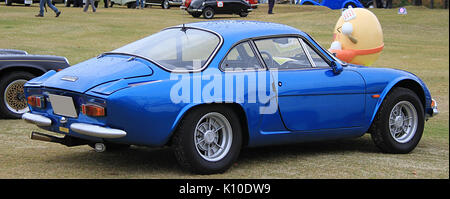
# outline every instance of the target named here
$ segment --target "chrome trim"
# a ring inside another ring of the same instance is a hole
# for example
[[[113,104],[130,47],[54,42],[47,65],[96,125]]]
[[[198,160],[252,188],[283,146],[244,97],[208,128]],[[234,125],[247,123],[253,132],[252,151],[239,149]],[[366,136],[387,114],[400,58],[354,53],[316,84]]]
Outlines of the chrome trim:
[[[118,138],[126,136],[127,134],[126,132],[122,130],[109,128],[103,127],[96,125],[87,124],[83,123],[73,123],[70,125],[70,129],[75,132],[85,135],[102,138]]]
[[[218,33],[214,31],[207,29],[195,27],[184,26],[184,24],[180,26],[174,26],[163,29],[160,32],[165,30],[179,28],[184,28],[195,29],[204,31],[209,32],[217,36],[220,40],[214,51],[213,51],[208,59],[202,67],[198,69],[194,70],[172,70],[165,67],[161,64],[155,61],[150,58],[128,53],[117,52],[113,52],[113,51],[102,53],[105,54],[121,54],[126,55],[139,57],[149,61],[161,68],[167,71],[177,73],[183,73],[198,72],[202,71],[207,68],[212,60],[213,60],[217,53],[221,48],[223,44],[224,40],[222,36]]]
[[[307,57],[310,63],[313,68],[316,68],[315,62],[314,62],[310,53],[306,45],[308,45],[304,43],[303,39],[297,38],[299,41],[301,45],[303,50]]]
[[[433,111],[433,116],[439,114],[438,105],[436,100],[432,99],[432,102],[433,100],[435,105],[432,107],[431,107]]]
[[[48,118],[40,115],[29,113],[24,113],[21,118],[27,122],[35,124],[39,126],[51,126],[52,122],[51,119]]]

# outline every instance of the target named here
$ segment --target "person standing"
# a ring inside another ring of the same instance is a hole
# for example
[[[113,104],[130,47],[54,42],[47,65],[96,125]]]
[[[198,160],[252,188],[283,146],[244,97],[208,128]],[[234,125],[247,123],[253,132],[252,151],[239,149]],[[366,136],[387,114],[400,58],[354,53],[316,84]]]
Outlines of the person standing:
[[[56,14],[55,18],[56,17],[59,17],[60,13],[61,15],[61,11],[60,11],[52,4],[51,0],[40,0],[40,10],[38,15],[34,15],[37,17],[44,17],[44,7],[46,3]]]
[[[94,0],[86,0],[86,4],[83,11],[86,12],[87,12],[89,5],[93,6],[92,7],[93,12],[96,12],[96,8],[94,4]]]
[[[136,9],[139,9],[139,5],[141,9],[144,9],[145,4],[144,6],[144,0],[136,0]]]
[[[268,12],[268,14],[275,14],[273,13],[273,9],[275,2],[275,0],[268,0],[269,7]]]
[[[104,8],[108,8],[109,2],[109,0],[104,0]]]

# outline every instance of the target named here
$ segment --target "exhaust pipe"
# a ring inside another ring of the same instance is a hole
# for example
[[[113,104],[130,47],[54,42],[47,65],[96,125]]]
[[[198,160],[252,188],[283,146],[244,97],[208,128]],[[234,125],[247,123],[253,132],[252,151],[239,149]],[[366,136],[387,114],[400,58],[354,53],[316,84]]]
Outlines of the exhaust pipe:
[[[32,131],[30,138],[33,140],[38,140],[48,142],[58,143],[69,147],[83,145],[90,144],[91,142],[87,140],[82,139],[70,136],[67,136],[67,135],[62,138],[46,134]]]
[[[58,137],[41,133],[37,132],[32,132],[30,138],[33,140],[38,140],[42,141],[49,142],[59,143],[64,145],[65,139],[63,138]]]

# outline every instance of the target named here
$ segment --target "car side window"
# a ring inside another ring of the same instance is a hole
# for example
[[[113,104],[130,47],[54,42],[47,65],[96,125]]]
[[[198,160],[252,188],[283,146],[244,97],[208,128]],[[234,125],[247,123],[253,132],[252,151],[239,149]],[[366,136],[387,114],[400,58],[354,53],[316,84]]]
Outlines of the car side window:
[[[323,68],[324,67],[330,67],[328,63],[325,61],[323,59],[320,55],[307,44],[309,43],[304,42],[307,49],[315,65],[315,67]]]
[[[312,66],[305,52],[304,51],[300,42],[297,37],[283,37],[281,38],[273,38],[257,40],[256,39],[255,43],[263,59],[267,66],[271,69],[296,69],[311,68]]]
[[[244,70],[253,69],[255,70],[262,69],[261,63],[259,61],[248,42],[244,42],[237,45],[231,49],[223,61],[221,65],[221,68],[226,71],[235,70]]]

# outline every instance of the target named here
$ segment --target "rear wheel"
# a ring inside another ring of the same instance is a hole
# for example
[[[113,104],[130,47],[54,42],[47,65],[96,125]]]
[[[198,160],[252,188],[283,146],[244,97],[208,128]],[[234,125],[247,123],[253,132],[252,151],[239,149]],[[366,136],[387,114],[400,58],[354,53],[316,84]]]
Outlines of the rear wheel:
[[[195,173],[202,174],[222,173],[226,171],[236,160],[239,155],[242,143],[241,127],[237,115],[232,111],[222,106],[214,105],[196,108],[185,116],[181,122],[178,129],[174,135],[172,141],[174,148],[175,155],[179,163],[183,168]]]
[[[7,74],[1,77],[0,84],[0,95],[2,99],[0,103],[0,113],[6,118],[18,119],[21,118],[22,114],[29,111],[26,100],[23,87],[26,82],[31,79],[35,77],[33,74],[26,72],[21,71],[19,72],[15,72]]]
[[[396,87],[386,97],[379,110],[369,131],[373,140],[378,148],[382,151],[388,153],[408,153],[416,147],[422,137],[424,126],[424,109],[420,100],[414,92],[406,88]]]
[[[135,9],[136,7],[136,2],[132,2],[127,4],[127,8],[130,8]]]
[[[66,7],[70,7],[70,1],[68,0],[64,0],[64,6]]]
[[[240,17],[247,17],[248,16],[248,12],[242,12],[238,15],[240,15]]]
[[[6,7],[7,6],[11,6],[12,4],[12,0],[5,0]]]
[[[214,9],[210,7],[208,7],[204,9],[203,13],[203,17],[206,19],[212,19],[214,17],[215,13]]]
[[[203,14],[199,13],[192,13],[191,15],[195,18],[198,18]]]

